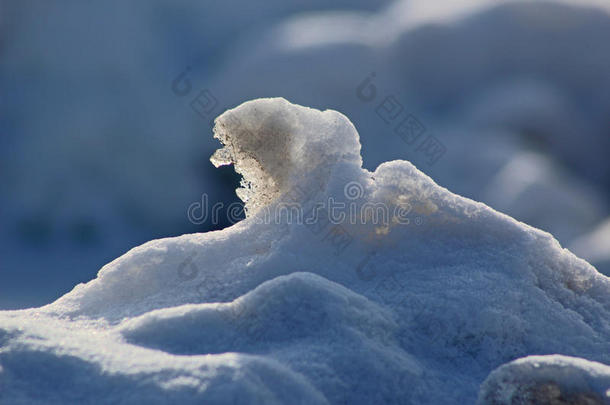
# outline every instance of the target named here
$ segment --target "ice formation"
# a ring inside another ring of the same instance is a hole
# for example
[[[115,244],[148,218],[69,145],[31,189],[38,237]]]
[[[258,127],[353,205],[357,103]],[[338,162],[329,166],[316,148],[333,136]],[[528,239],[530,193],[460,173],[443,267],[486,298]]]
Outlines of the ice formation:
[[[49,306],[25,310],[0,312],[0,404],[116,403],[387,404],[461,403],[504,404],[515,398],[583,398],[600,405],[610,401],[610,370],[600,363],[610,363],[610,279],[563,247],[549,234],[525,225],[480,203],[450,193],[406,161],[385,162],[372,173],[362,168],[358,132],[346,117],[335,111],[320,111],[291,104],[283,99],[258,99],[226,112],[216,119],[215,134],[225,146],[212,159],[216,165],[232,163],[245,180],[238,192],[249,210],[246,220],[220,231],[155,240],[135,248],[102,268],[96,279],[78,286]],[[301,219],[294,207],[321,215]],[[332,212],[331,203],[346,212]]]

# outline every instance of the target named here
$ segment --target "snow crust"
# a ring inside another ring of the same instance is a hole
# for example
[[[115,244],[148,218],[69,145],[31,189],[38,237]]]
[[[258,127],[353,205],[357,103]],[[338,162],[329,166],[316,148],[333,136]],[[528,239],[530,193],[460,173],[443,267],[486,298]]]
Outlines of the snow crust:
[[[225,146],[211,158],[216,165],[232,163],[245,180],[237,191],[248,209],[247,219],[224,230],[149,241],[104,266],[93,281],[79,285],[51,305],[27,310],[0,312],[0,403],[21,404],[98,403],[203,403],[368,404],[479,403],[509,403],[496,392],[527,391],[546,383],[550,388],[590,394],[603,403],[610,388],[608,367],[594,362],[610,363],[610,279],[560,245],[552,236],[441,187],[407,161],[384,162],[373,173],[362,168],[359,135],[348,119],[336,111],[317,111],[277,98],[253,100],[226,112],[216,119],[215,135]],[[298,221],[284,209],[289,202],[305,212],[331,201],[367,215],[346,216],[339,221],[325,209],[312,221]],[[574,357],[531,357],[509,363],[524,356],[558,354]],[[373,206],[388,216],[375,222]]]

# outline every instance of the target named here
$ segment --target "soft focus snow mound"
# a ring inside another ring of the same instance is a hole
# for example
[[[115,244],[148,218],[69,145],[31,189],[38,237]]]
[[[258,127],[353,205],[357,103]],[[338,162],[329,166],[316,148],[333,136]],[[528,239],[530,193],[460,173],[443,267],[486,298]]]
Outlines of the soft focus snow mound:
[[[502,366],[490,374],[487,380],[483,383],[478,403],[491,405],[541,404],[574,404],[593,405],[610,403],[610,367],[602,364],[565,356],[556,355],[552,356],[532,356],[517,360]]]
[[[522,220],[529,223],[535,221],[540,228],[547,230],[554,229],[554,236],[566,240],[572,240],[577,236],[584,234],[598,223],[603,216],[605,207],[599,202],[603,200],[595,190],[587,187],[563,171],[549,159],[542,155],[530,152],[516,153],[488,185],[484,194],[485,201],[495,208],[504,212],[510,212]],[[560,221],[556,220],[565,212],[571,212]],[[588,259],[588,255],[580,255]]]
[[[598,270],[607,275],[610,275],[610,218],[608,218],[591,232],[579,238],[570,246],[570,250],[585,258],[595,265]]]
[[[481,382],[496,368],[520,357],[555,353],[610,363],[610,280],[558,244],[552,236],[442,188],[407,161],[386,162],[372,172],[362,169],[358,133],[346,117],[334,111],[321,111],[293,105],[281,98],[250,101],[218,117],[214,134],[226,145],[211,158],[215,164],[233,163],[244,178],[239,194],[249,208],[246,220],[221,231],[149,241],[103,267],[94,281],[80,285],[52,304],[38,309],[0,312],[0,403],[53,403],[109,401],[119,403],[303,403],[370,404],[475,403]],[[601,381],[593,368],[577,366],[577,374],[587,381]],[[515,385],[529,372],[509,365]],[[495,392],[493,374],[482,395]],[[553,379],[561,391],[566,381]],[[600,384],[593,392],[604,392]]]

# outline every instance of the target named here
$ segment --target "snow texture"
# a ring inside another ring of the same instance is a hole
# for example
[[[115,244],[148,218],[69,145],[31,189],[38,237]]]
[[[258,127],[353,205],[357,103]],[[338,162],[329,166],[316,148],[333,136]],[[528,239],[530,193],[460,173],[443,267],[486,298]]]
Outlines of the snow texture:
[[[238,193],[248,207],[248,218],[224,230],[149,241],[101,268],[96,279],[81,285],[48,306],[25,310],[0,312],[0,404],[130,403],[233,404],[422,404],[511,403],[511,395],[574,395],[608,404],[609,368],[594,362],[610,363],[610,279],[560,245],[552,236],[441,187],[407,161],[384,162],[373,173],[362,168],[359,135],[348,119],[337,111],[308,109],[279,98],[249,101],[216,118],[215,135],[225,146],[211,158],[216,165],[232,163],[244,179]],[[298,221],[283,210],[288,202],[308,211],[331,200],[368,215],[350,215],[337,222],[330,209],[311,220]],[[524,356],[558,354],[574,357],[529,357],[501,366]],[[387,213],[387,219],[375,221],[375,212]]]
[[[581,359],[558,355],[549,356],[531,356],[511,362],[502,366],[493,372],[482,385],[479,400],[479,404],[499,405],[504,404],[591,404],[602,404],[610,402],[610,367],[602,364]]]

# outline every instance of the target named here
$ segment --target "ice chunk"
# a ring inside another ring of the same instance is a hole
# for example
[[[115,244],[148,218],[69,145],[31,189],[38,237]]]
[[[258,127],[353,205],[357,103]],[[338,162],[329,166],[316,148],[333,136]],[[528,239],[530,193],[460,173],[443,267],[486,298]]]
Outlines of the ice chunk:
[[[251,214],[261,207],[267,204],[294,185],[316,176],[323,176],[317,185],[321,186],[328,176],[327,171],[338,162],[351,163],[361,167],[360,147],[358,135],[350,121],[340,113],[330,110],[324,112],[291,104],[282,98],[275,99],[261,99],[254,102],[247,102],[234,109],[227,111],[215,120],[214,137],[220,140],[224,147],[215,152],[211,159],[214,165],[234,164],[236,172],[242,175],[242,188],[237,190],[238,196],[244,201],[247,214]]]

